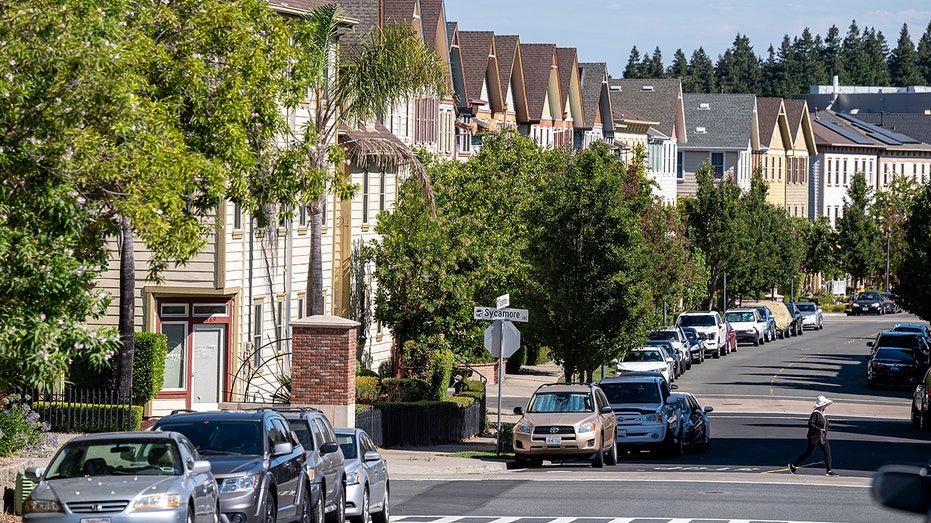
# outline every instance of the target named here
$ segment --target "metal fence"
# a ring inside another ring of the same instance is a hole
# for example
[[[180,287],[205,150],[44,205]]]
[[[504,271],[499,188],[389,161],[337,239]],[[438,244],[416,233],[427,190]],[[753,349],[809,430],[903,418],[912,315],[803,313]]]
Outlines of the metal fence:
[[[40,420],[49,423],[52,431],[69,432],[98,432],[116,430],[133,430],[132,399],[131,394],[122,394],[116,390],[94,389],[81,389],[69,387],[58,392],[23,389],[7,391],[6,396],[17,394],[40,416]]]
[[[483,432],[485,423],[485,404],[483,400],[464,407],[459,407],[450,404],[426,406],[408,406],[386,409],[375,409],[357,414],[355,420],[356,427],[364,429],[372,438],[376,445],[387,448],[403,445],[434,445],[465,440]]]

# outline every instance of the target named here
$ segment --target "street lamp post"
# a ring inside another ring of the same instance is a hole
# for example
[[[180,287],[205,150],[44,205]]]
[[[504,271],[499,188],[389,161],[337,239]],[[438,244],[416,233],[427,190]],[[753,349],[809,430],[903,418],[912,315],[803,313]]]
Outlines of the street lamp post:
[[[885,276],[885,286],[884,290],[889,293],[889,282],[890,260],[890,252],[891,232],[887,229],[886,233],[887,239],[886,265]]]

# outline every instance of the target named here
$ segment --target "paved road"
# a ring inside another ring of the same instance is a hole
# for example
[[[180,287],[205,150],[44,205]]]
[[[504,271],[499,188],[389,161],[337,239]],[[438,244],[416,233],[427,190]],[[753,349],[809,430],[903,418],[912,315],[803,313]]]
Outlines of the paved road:
[[[437,456],[439,468],[429,472],[429,460],[418,464],[421,474],[406,475],[420,481],[394,481],[394,512],[397,517],[448,515],[441,523],[458,523],[460,516],[482,516],[462,523],[508,523],[522,518],[561,517],[557,523],[569,523],[578,518],[611,518],[687,522],[699,517],[720,521],[918,521],[922,520],[874,506],[869,496],[870,476],[885,462],[925,464],[931,454],[930,437],[910,427],[908,416],[910,402],[908,390],[868,390],[865,385],[866,341],[896,322],[915,321],[914,317],[896,315],[879,318],[826,316],[824,329],[757,347],[741,346],[737,353],[696,366],[678,381],[679,388],[695,393],[703,402],[716,408],[712,415],[713,445],[709,453],[672,459],[647,454],[623,458],[619,466],[596,470],[577,464],[554,465],[532,470],[506,470],[499,464],[471,471],[457,469],[443,456]],[[832,422],[831,441],[840,478],[825,478],[818,453],[797,477],[788,474],[783,465],[803,449],[805,424],[815,396],[823,394],[837,401],[828,411]],[[556,381],[545,367],[538,376],[507,376],[502,396],[505,421],[514,405],[523,404],[540,381]],[[408,463],[395,468],[414,470]],[[488,405],[496,405],[495,390]]]

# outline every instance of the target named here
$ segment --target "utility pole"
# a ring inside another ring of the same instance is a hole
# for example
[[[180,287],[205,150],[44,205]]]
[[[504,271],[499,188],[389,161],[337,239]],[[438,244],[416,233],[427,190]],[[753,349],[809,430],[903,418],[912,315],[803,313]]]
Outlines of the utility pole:
[[[889,292],[889,288],[890,284],[889,282],[890,260],[890,248],[891,232],[887,229],[886,233],[887,239],[886,267],[885,274],[885,286],[884,288],[885,292]]]

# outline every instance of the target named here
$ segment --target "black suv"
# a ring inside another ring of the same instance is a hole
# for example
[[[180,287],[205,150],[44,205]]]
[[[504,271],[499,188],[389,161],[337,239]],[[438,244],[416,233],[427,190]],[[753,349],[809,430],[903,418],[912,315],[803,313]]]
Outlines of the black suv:
[[[218,411],[206,412],[176,411],[156,422],[151,430],[174,431],[182,433],[192,442],[204,459],[209,461],[220,490],[220,510],[230,523],[265,523],[307,521],[310,511],[310,485],[306,474],[304,449],[293,433],[286,419],[274,410],[256,411]]]
[[[292,430],[305,450],[307,474],[311,483],[311,491],[312,523],[322,523],[325,513],[330,523],[341,523],[345,520],[346,498],[346,478],[344,457],[331,424],[324,414],[318,409],[306,407],[295,407],[291,408],[276,408],[289,422]]]

